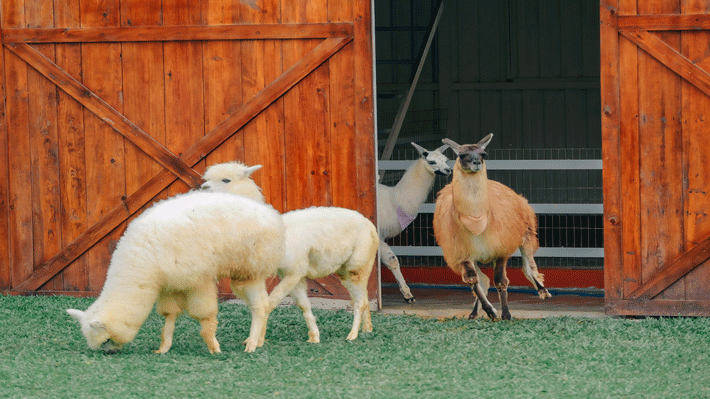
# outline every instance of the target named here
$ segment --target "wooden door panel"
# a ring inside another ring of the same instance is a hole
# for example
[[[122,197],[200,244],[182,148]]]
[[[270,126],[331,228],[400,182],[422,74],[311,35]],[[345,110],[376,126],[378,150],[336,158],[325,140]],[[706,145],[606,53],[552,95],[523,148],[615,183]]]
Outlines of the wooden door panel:
[[[195,111],[199,116],[202,98],[195,100],[191,93],[202,93],[202,88],[184,93],[184,83],[190,79],[185,72],[201,68],[201,63],[187,55],[187,64],[193,66],[183,69],[173,68],[166,62],[166,95],[174,104],[168,103],[166,109],[179,110],[166,115],[168,133],[172,128],[176,131],[191,130],[195,132],[191,140],[184,140],[184,135],[171,137],[167,132],[166,146],[177,148],[181,156],[176,156],[116,110],[121,102],[116,102],[114,107],[63,71],[57,66],[27,45],[10,45],[12,51],[40,65],[39,71],[47,71],[47,77],[52,78],[69,94],[82,94],[76,97],[86,108],[83,115],[86,137],[91,137],[86,145],[88,153],[86,171],[87,180],[92,181],[95,187],[87,187],[87,202],[95,201],[87,214],[88,224],[92,225],[65,248],[27,276],[20,278],[21,283],[16,286],[20,290],[37,289],[88,250],[88,261],[109,258],[106,252],[121,234],[125,221],[175,180],[175,174],[164,169],[130,195],[124,196],[126,179],[123,175],[112,178],[99,166],[125,173],[124,160],[115,155],[124,155],[125,143],[116,131],[147,146],[149,150],[158,150],[174,160],[169,165],[189,172],[190,177],[183,176],[184,180],[200,182],[194,177],[200,175],[191,167],[222,144],[256,115],[311,73],[317,67],[351,40],[347,38],[327,39],[316,46],[290,68],[242,106],[235,110],[206,135],[200,135],[204,128],[195,128],[191,118],[185,118],[185,109]],[[121,88],[104,88],[100,86],[119,81],[115,76],[118,72],[106,67],[95,77],[85,71],[95,64],[107,63],[113,53],[109,45],[104,50],[93,53],[97,60],[85,59],[83,65],[85,80],[93,82],[98,92],[119,93]],[[88,284],[93,287],[101,285],[105,270],[91,268]],[[195,50],[190,46],[177,49],[168,49],[167,53]],[[99,198],[99,194],[109,190],[114,194],[114,199],[103,197]],[[100,118],[94,114],[94,109],[97,114],[112,116]],[[91,249],[98,241],[103,241],[96,249]],[[180,187],[175,192],[182,192],[186,188]],[[111,149],[106,152],[106,142]],[[55,79],[60,74],[63,80]],[[116,118],[121,124],[114,124]],[[112,122],[110,127],[104,122]]]
[[[704,114],[710,103],[710,66],[706,49],[710,43],[709,20],[705,3],[648,1],[636,2],[622,1],[602,1],[600,11],[602,23],[602,108],[605,210],[605,282],[608,312],[613,314],[710,315],[710,296],[704,283],[710,275],[710,223],[705,215],[710,200],[705,190],[710,174],[704,149],[707,145],[706,133],[710,126]]]

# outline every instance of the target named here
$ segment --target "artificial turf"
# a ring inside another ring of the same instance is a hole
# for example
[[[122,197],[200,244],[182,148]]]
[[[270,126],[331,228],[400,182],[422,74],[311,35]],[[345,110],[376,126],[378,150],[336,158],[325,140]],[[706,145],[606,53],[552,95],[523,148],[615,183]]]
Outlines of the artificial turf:
[[[362,333],[354,343],[345,340],[353,318],[348,311],[314,310],[321,332],[321,344],[307,344],[307,329],[298,307],[277,308],[270,316],[265,345],[252,353],[244,353],[241,342],[249,335],[250,312],[242,305],[220,304],[218,336],[223,353],[211,356],[199,334],[199,323],[185,316],[178,319],[173,346],[167,354],[158,355],[151,352],[159,346],[163,319],[153,312],[134,340],[116,355],[90,351],[75,321],[63,310],[70,307],[85,309],[94,299],[63,297],[22,297],[0,296],[0,397],[21,398],[120,398],[124,397],[197,398],[225,397],[242,398],[276,397],[283,398],[534,398],[543,397],[566,398],[695,398],[710,397],[710,318],[588,319],[566,317],[505,322],[424,319],[418,317],[373,314],[374,333]]]

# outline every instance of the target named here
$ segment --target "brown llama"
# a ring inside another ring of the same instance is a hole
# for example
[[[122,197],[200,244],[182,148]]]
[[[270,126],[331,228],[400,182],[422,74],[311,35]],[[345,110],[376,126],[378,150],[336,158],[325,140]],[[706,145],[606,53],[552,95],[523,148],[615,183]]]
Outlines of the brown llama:
[[[477,263],[487,263],[495,260],[494,281],[502,307],[501,319],[507,320],[511,318],[507,301],[507,290],[509,282],[506,273],[507,260],[519,248],[523,261],[523,272],[538,293],[541,300],[552,296],[543,285],[544,277],[538,271],[533,255],[539,247],[536,215],[525,198],[499,182],[488,180],[485,162],[486,154],[485,150],[492,138],[492,132],[477,144],[460,145],[449,139],[441,140],[452,148],[457,155],[452,181],[437,194],[433,224],[436,240],[443,250],[445,261],[454,272],[461,275],[464,282],[470,286],[476,298],[469,319],[477,317],[479,301],[490,319],[498,319],[497,312],[486,296],[487,287],[482,288],[480,281],[488,286],[488,278],[480,272]]]

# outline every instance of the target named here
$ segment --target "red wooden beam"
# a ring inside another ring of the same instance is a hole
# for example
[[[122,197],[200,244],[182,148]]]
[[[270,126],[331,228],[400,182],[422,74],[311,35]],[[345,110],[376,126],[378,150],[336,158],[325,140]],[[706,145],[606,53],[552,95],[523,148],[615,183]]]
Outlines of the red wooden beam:
[[[154,41],[159,42],[174,41],[217,40],[255,40],[278,39],[314,39],[334,37],[351,37],[353,33],[353,23],[319,23],[317,24],[259,24],[204,26],[154,26],[120,27],[72,28],[15,28],[2,30],[2,43],[75,43],[110,42],[137,42]]]
[[[617,21],[617,26],[619,30],[671,31],[690,30],[710,30],[710,14],[687,14],[681,15],[673,14],[671,15],[619,15]]]

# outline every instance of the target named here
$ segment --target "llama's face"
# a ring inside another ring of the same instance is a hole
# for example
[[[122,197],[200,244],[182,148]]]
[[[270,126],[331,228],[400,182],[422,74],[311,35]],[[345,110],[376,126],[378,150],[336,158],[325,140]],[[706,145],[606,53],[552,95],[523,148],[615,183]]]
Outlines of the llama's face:
[[[448,164],[449,159],[442,153],[450,146],[446,144],[432,151],[429,151],[414,143],[411,143],[417,150],[422,158],[424,159],[427,170],[432,173],[439,175],[446,176],[451,175],[452,169]]]
[[[460,168],[465,172],[470,173],[475,173],[484,169],[484,164],[487,154],[485,150],[492,138],[493,134],[491,133],[483,139],[477,144],[472,144],[460,145],[449,139],[441,140],[451,146],[451,147],[457,155]]]

